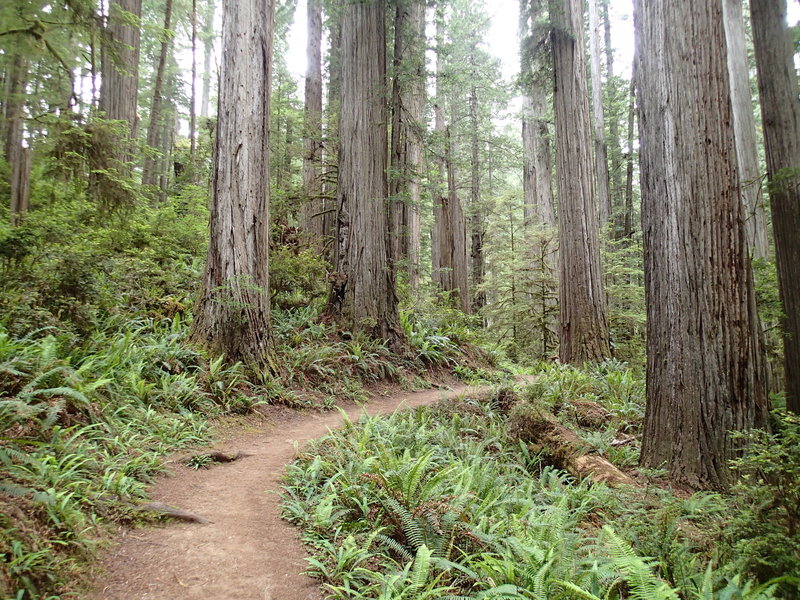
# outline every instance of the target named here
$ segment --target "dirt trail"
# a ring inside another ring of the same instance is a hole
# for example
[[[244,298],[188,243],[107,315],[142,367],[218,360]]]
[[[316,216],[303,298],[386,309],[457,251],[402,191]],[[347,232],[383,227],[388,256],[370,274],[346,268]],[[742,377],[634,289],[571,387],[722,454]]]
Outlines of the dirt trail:
[[[323,596],[316,581],[301,574],[306,568],[306,553],[295,528],[280,518],[279,479],[296,454],[295,446],[319,437],[342,424],[341,416],[336,412],[323,414],[294,414],[285,421],[268,427],[263,431],[239,434],[220,445],[223,451],[239,451],[248,455],[232,463],[199,470],[175,465],[170,476],[161,478],[151,491],[153,500],[176,506],[208,519],[210,524],[174,523],[158,527],[122,531],[117,545],[103,557],[95,590],[86,597],[92,600],[321,600]],[[400,392],[387,397],[375,396],[365,408],[370,415],[391,413],[399,408],[412,408],[464,393],[467,386],[457,386],[449,391]],[[346,412],[356,419],[363,409],[354,406]]]

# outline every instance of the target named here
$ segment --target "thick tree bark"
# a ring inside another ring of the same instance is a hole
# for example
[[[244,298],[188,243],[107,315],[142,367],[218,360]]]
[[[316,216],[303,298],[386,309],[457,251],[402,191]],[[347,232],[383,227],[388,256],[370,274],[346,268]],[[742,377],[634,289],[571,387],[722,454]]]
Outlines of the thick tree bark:
[[[339,124],[341,91],[341,19],[330,15],[328,59],[328,69],[329,77],[325,110],[326,117],[325,136],[323,147],[323,163],[325,172],[323,182],[323,234],[326,240],[325,253],[326,258],[332,262],[335,251],[335,241],[338,204],[336,199],[338,195]]]
[[[160,48],[159,59],[155,76],[149,122],[146,142],[149,147],[154,149],[158,147],[159,132],[162,116],[163,92],[167,56],[171,45],[171,25],[173,0],[166,0],[164,16],[164,30]],[[142,186],[155,186],[159,180],[159,175],[157,167],[160,161],[150,154],[146,154],[143,161]]]
[[[741,205],[721,1],[698,3],[687,0],[635,0],[635,19],[639,65],[638,74],[646,293],[648,316],[647,349],[647,400],[641,463],[650,468],[666,467],[673,479],[695,488],[722,487],[730,481],[728,463],[736,448],[728,432],[766,425],[768,404],[765,368]]]
[[[270,346],[269,245],[269,122],[271,65],[273,42],[275,0],[224,0],[223,44],[216,144],[212,184],[211,217],[211,236],[201,295],[195,310],[192,339],[216,353],[224,353],[228,361],[242,361],[254,368],[272,367]]]
[[[751,90],[743,13],[741,0],[723,0],[724,23],[727,48],[727,61],[731,88],[730,93],[732,103],[737,157],[746,230],[749,250],[754,258],[765,259],[769,256],[766,216],[761,191],[755,120]]]
[[[337,234],[335,269],[329,299],[328,313],[350,332],[364,332],[376,338],[397,342],[401,337],[393,274],[389,260],[387,210],[387,158],[385,4],[380,0],[369,0],[346,4],[343,8],[341,48],[341,65],[342,69]]]
[[[321,163],[322,159],[322,66],[321,49],[322,27],[322,8],[320,0],[309,0],[307,10],[307,69],[305,81],[304,132],[303,176],[303,187],[305,198],[301,211],[301,225],[312,241],[323,244],[324,228],[324,205],[322,197]]]
[[[591,65],[592,97],[593,130],[597,199],[599,207],[599,223],[601,228],[608,224],[612,210],[611,202],[607,143],[605,137],[605,122],[603,98],[603,85],[601,71],[600,25],[598,11],[597,0],[589,0],[589,41]]]
[[[561,323],[559,356],[562,362],[579,364],[588,361],[602,361],[610,356],[609,334],[606,313],[606,301],[600,263],[598,219],[595,199],[594,166],[591,150],[591,125],[583,50],[583,13],[581,0],[550,0],[550,13],[552,32],[555,119],[556,123],[559,218],[560,309]]]
[[[391,257],[396,263],[405,259],[408,264],[409,282],[413,290],[418,287],[419,279],[420,231],[420,175],[422,164],[422,137],[424,113],[425,79],[425,5],[419,0],[397,0],[395,18],[394,73],[392,92],[392,120],[390,182]]]
[[[523,186],[525,226],[542,225],[547,228],[556,228],[556,221],[553,209],[552,184],[549,135],[546,114],[547,93],[542,86],[534,85],[523,99],[523,120],[522,124],[523,152]]]
[[[800,240],[798,236],[800,231],[800,107],[798,103],[798,83],[794,62],[792,33],[786,24],[786,0],[757,0],[750,3],[766,152],[767,168],[770,185],[770,200],[779,284],[784,310],[783,330],[787,401],[788,409],[800,414]]]

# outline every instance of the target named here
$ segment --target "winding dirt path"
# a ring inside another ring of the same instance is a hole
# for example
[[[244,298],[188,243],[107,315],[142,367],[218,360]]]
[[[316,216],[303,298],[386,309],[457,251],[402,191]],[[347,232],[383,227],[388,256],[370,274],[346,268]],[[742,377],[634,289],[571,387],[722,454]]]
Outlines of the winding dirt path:
[[[321,414],[292,414],[285,420],[258,432],[239,433],[218,447],[225,452],[239,451],[249,455],[230,463],[196,471],[176,463],[169,476],[161,478],[151,491],[153,500],[176,506],[208,519],[208,524],[170,522],[163,526],[120,531],[119,543],[102,557],[95,589],[85,597],[90,600],[321,600],[323,596],[316,581],[301,574],[306,568],[306,552],[294,527],[280,518],[279,482],[285,467],[295,457],[296,447],[321,436],[342,424],[341,416],[336,412]],[[365,408],[368,415],[387,414],[399,409],[417,407],[467,392],[467,386],[457,386],[448,391],[399,392],[386,397],[374,396]],[[363,409],[355,406],[346,411],[355,420]]]

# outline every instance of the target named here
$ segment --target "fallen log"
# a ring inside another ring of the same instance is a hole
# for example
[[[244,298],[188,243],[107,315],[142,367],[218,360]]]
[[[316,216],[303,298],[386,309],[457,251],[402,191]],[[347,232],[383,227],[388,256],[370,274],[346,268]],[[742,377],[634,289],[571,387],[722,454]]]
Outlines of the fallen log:
[[[607,460],[593,453],[593,448],[569,429],[565,427],[551,414],[545,410],[527,405],[518,405],[511,413],[508,421],[509,433],[516,439],[528,444],[535,451],[544,451],[557,467],[564,469],[577,478],[588,478],[595,482],[602,482],[612,486],[623,484],[634,485],[634,481]]]
[[[189,522],[193,522],[201,524],[207,524],[211,522],[208,519],[185,510],[165,504],[161,502],[152,502],[141,505],[137,505],[135,509],[140,512],[155,513],[161,516],[172,518]]]

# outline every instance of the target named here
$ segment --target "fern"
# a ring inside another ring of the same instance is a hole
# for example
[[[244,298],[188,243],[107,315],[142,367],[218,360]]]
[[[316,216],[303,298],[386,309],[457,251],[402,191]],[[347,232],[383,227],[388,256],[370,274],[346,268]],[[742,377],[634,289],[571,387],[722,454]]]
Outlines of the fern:
[[[609,551],[615,565],[622,573],[630,589],[631,597],[637,600],[680,600],[675,590],[671,589],[667,584],[653,573],[651,566],[646,560],[636,554],[629,544],[620,538],[609,525],[604,525],[603,530],[608,540]]]

